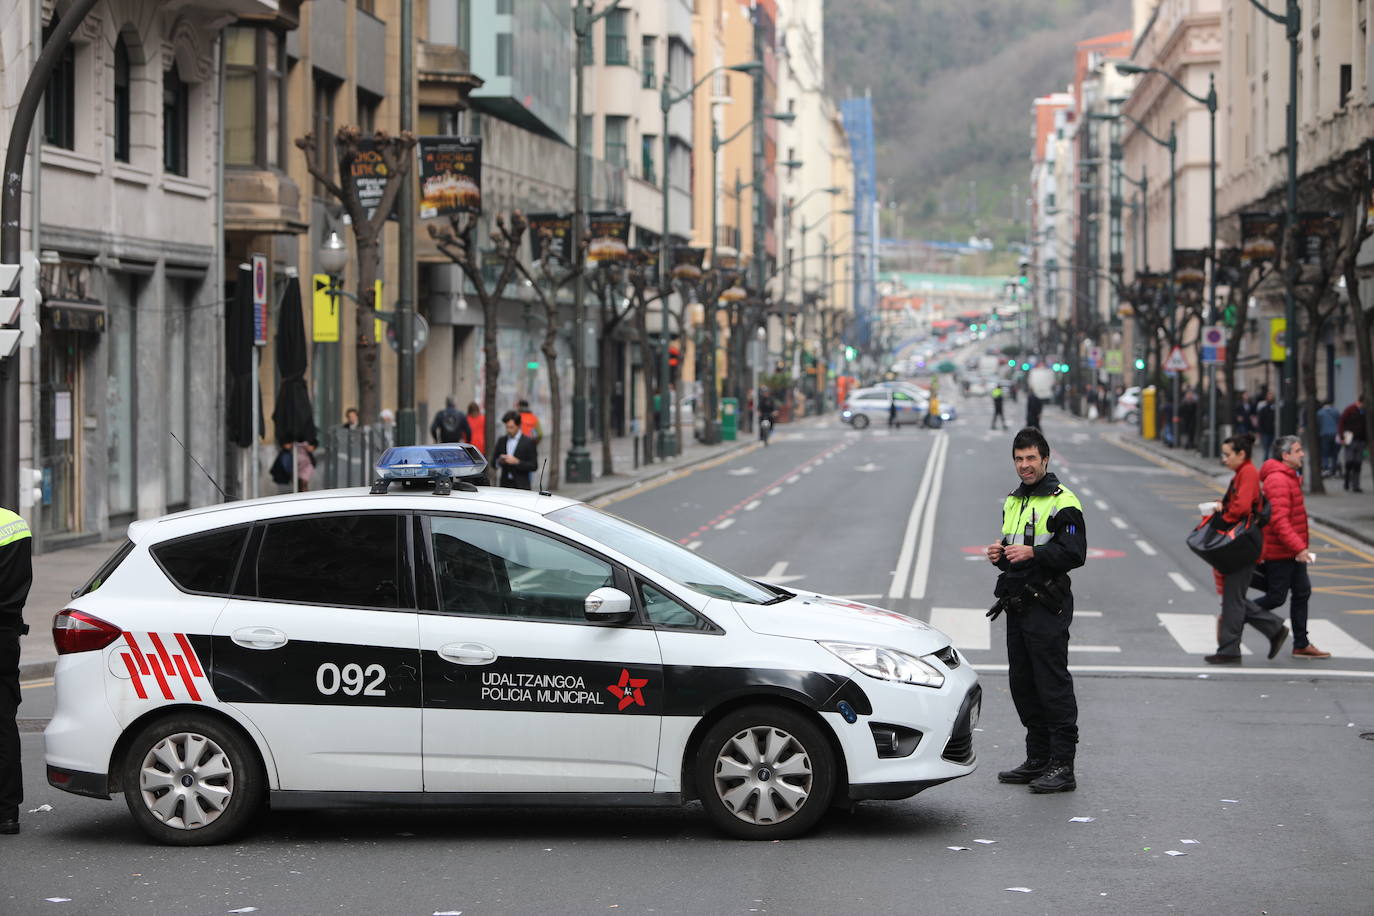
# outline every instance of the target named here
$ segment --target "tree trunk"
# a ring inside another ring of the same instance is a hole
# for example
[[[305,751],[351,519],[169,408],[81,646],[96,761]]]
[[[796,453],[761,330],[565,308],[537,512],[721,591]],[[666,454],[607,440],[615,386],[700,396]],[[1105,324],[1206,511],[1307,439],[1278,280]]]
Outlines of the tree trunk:
[[[1316,473],[1307,473],[1309,492],[1313,494],[1322,494],[1326,492],[1320,469],[1320,437],[1317,419],[1318,400],[1317,395],[1317,365],[1321,345],[1319,336],[1321,329],[1317,321],[1309,320],[1302,348],[1303,356],[1299,364],[1304,392],[1303,411],[1307,432],[1306,450],[1310,457],[1309,470],[1316,469]]]
[[[551,416],[550,421],[549,448],[545,455],[552,459],[549,463],[548,487],[549,491],[556,491],[560,484],[560,474],[559,457],[561,453],[561,391],[557,360],[558,309],[556,291],[546,302],[546,330],[541,346],[548,377]]]
[[[485,429],[484,434],[488,450],[494,449],[497,437],[497,388],[500,371],[497,314],[499,310],[500,288],[495,295],[482,296],[483,316],[483,352],[484,356],[483,377],[483,408]],[[481,283],[479,271],[474,285]],[[499,472],[494,474],[495,482],[499,482]]]
[[[1365,413],[1366,443],[1374,443],[1374,409],[1370,409],[1374,404],[1374,340],[1370,339],[1374,331],[1374,309],[1367,311],[1363,306],[1355,257],[1350,257],[1344,266],[1344,274],[1351,313],[1354,325],[1359,365],[1359,393],[1363,394],[1367,408]],[[1343,410],[1343,405],[1335,405],[1333,392],[1332,401],[1337,410]],[[1337,443],[1338,455],[1342,446]]]
[[[378,267],[378,246],[375,240],[358,239],[356,243],[358,274],[358,305],[356,309],[356,376],[360,414],[368,424],[380,422],[379,386],[379,350],[375,332],[375,283]]]
[[[653,358],[647,327],[647,304],[642,297],[635,310],[635,332],[640,351],[645,393],[643,410],[644,420],[641,426],[641,436],[645,444],[644,453],[645,464],[651,462],[654,456],[653,445],[653,398],[657,391],[657,376],[652,372]]]

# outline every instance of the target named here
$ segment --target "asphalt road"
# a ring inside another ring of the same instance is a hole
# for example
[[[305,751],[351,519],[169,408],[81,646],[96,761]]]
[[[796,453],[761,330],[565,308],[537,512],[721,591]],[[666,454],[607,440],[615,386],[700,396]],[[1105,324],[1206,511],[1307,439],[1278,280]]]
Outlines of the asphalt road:
[[[944,430],[851,431],[832,421],[781,427],[771,445],[626,496],[608,507],[739,571],[801,589],[851,596],[932,621],[946,630],[980,670],[986,694],[976,745],[980,770],[908,801],[872,803],[832,815],[806,839],[759,845],[721,839],[696,808],[664,811],[561,812],[538,810],[267,814],[256,832],[228,848],[182,850],[150,846],[135,829],[122,802],[83,799],[50,789],[42,779],[41,734],[23,736],[28,789],[23,836],[0,839],[0,913],[215,914],[256,907],[258,913],[954,913],[1369,913],[1374,881],[1368,862],[1374,826],[1374,715],[1374,554],[1332,538],[1315,543],[1313,641],[1338,655],[1327,662],[1265,661],[1263,639],[1248,633],[1244,666],[1219,672],[1202,664],[1217,607],[1209,572],[1182,545],[1200,500],[1216,495],[1211,482],[1170,471],[1110,441],[1110,432],[1046,413],[1054,469],[1083,499],[1093,557],[1075,578],[1074,662],[1081,713],[1077,793],[1043,797],[996,783],[995,770],[1020,761],[1022,732],[1006,692],[1001,624],[985,621],[995,571],[975,551],[998,535],[1001,498],[1013,487],[1009,433],[986,431],[987,409],[974,403]],[[25,690],[25,715],[42,718],[51,691],[40,684]],[[1025,405],[1007,404],[1014,420]]]

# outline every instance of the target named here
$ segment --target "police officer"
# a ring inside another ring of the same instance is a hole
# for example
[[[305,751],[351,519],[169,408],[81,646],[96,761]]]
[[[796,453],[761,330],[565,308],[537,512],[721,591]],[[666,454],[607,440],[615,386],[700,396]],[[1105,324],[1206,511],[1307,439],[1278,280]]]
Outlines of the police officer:
[[[19,671],[20,636],[29,631],[22,618],[22,610],[32,583],[31,534],[28,526],[20,516],[0,506],[0,835],[19,834],[19,806],[22,799],[20,744],[16,718],[20,702]]]
[[[1048,471],[1050,447],[1040,430],[1028,427],[1018,432],[1013,441],[1013,461],[1022,484],[1005,498],[1001,540],[986,547],[987,558],[1001,571],[995,591],[998,600],[988,617],[1006,613],[1010,691],[1019,716],[1026,729],[1026,759],[1019,767],[998,773],[1000,783],[1027,784],[1034,793],[1068,792],[1077,788],[1073,768],[1078,737],[1076,700],[1068,667],[1068,644],[1074,604],[1067,572],[1084,564],[1087,550],[1085,522],[1079,500]]]

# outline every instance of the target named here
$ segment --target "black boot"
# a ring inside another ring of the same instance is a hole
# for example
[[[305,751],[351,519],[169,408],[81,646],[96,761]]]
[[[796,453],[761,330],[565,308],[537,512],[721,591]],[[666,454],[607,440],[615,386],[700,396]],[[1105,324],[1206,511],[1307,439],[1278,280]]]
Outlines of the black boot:
[[[1022,764],[1011,770],[998,772],[998,782],[1010,784],[1027,784],[1045,772],[1051,762],[1046,758],[1027,758]]]
[[[1052,760],[1045,772],[1029,784],[1031,793],[1043,794],[1074,791],[1076,787],[1072,761],[1056,761]]]

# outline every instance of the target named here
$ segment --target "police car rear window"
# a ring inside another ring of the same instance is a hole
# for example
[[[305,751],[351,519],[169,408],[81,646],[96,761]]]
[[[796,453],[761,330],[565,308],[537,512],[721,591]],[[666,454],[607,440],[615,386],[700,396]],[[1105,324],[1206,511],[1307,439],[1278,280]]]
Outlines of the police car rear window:
[[[132,541],[126,539],[116,550],[99,568],[85,584],[72,592],[72,598],[77,598],[95,591],[102,585],[129,554],[134,546]]]
[[[248,532],[248,525],[221,529],[158,544],[151,549],[151,554],[175,585],[185,591],[210,594],[228,594]]]

